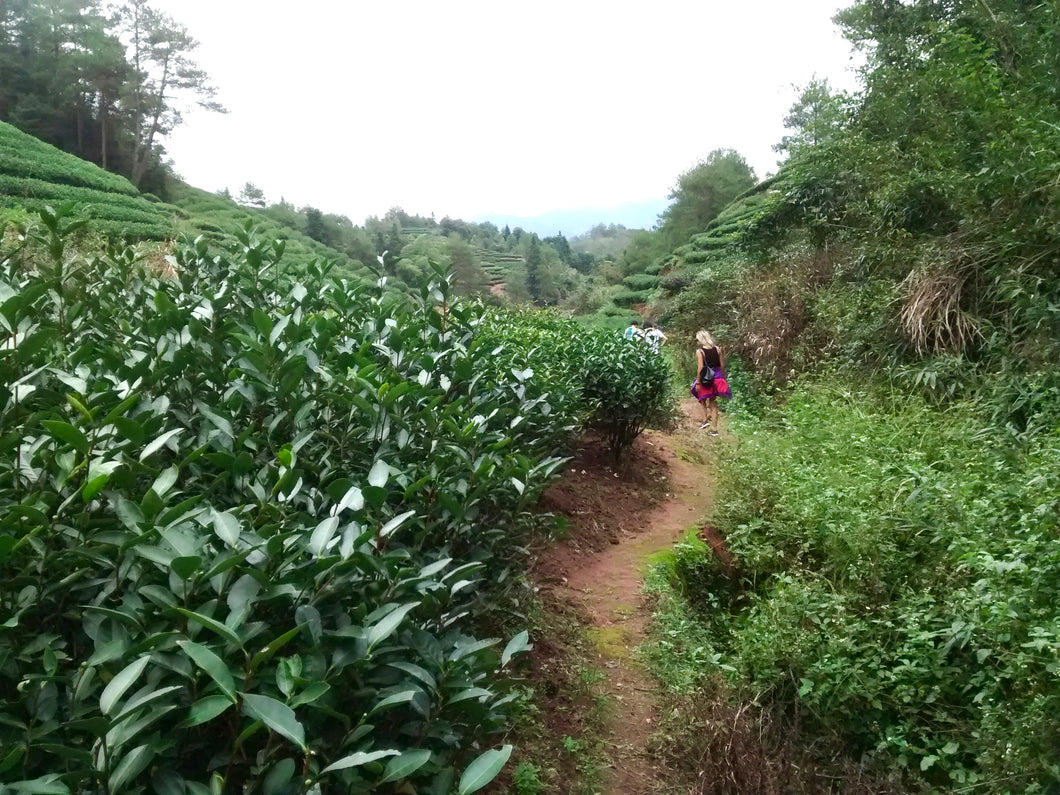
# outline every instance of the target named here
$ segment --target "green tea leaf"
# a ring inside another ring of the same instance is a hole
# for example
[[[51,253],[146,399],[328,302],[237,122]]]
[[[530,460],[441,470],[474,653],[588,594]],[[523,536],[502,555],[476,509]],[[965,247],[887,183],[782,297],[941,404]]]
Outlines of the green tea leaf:
[[[117,765],[111,775],[108,783],[110,792],[119,792],[130,782],[145,770],[155,755],[154,749],[148,744],[144,744],[135,748],[125,755]]]
[[[239,519],[233,515],[230,511],[220,512],[214,511],[212,518],[212,522],[215,534],[231,547],[235,547],[240,537],[242,529]]]
[[[138,532],[140,523],[144,522],[144,515],[138,505],[122,496],[118,496],[114,503],[116,512],[121,522],[127,529]]]
[[[225,625],[207,616],[179,607],[174,608],[184,616],[195,621],[223,638],[231,642],[237,646],[242,647],[242,643],[237,634]]]
[[[321,772],[326,773],[361,766],[385,758],[401,754],[396,750],[378,750],[370,752],[358,752],[347,756],[324,768]]]
[[[326,548],[334,536],[339,524],[339,518],[335,515],[320,522],[313,531],[308,544],[309,551],[313,554],[319,556],[324,553]]]
[[[198,571],[203,561],[201,556],[196,555],[194,556],[183,556],[175,557],[170,563],[170,567],[175,574],[182,580],[188,580]]]
[[[432,690],[436,688],[437,684],[433,675],[429,672],[421,667],[414,664],[401,661],[388,663],[388,665],[411,675],[425,684]]]
[[[409,611],[418,606],[418,601],[400,606],[389,613],[375,625],[369,628],[367,637],[369,650],[388,637],[395,631]]]
[[[460,779],[458,791],[459,795],[468,795],[481,789],[491,782],[499,773],[510,757],[514,747],[509,744],[498,750],[492,749],[485,752],[476,758],[465,770]]]
[[[144,448],[138,459],[142,462],[151,455],[158,450],[170,440],[175,438],[184,431],[178,428],[166,432],[157,437]]]
[[[303,626],[296,626],[269,642],[262,650],[258,652],[251,658],[250,667],[250,672],[255,672],[259,667],[270,659],[281,649],[298,635]]]
[[[410,702],[421,691],[417,690],[406,690],[391,695],[383,699],[379,702],[367,713],[371,715],[393,706]]]
[[[382,459],[377,459],[370,470],[368,477],[368,481],[370,485],[377,488],[381,488],[385,486],[389,479],[390,470],[388,465]]]
[[[415,515],[416,511],[412,510],[403,513],[393,518],[384,525],[379,531],[379,535],[384,538],[388,536],[411,516]]]
[[[151,489],[160,497],[165,496],[176,481],[178,476],[178,468],[175,466],[170,466],[161,472],[152,484]]]
[[[407,751],[392,759],[387,763],[383,776],[378,783],[381,784],[406,778],[427,763],[431,757],[431,751],[425,748]]]
[[[501,655],[501,666],[505,667],[514,655],[527,651],[533,647],[529,642],[528,632],[524,630],[511,639],[505,647]]]
[[[40,423],[47,429],[52,437],[72,447],[82,454],[87,452],[90,447],[89,439],[77,428],[63,421],[45,420]]]
[[[489,648],[499,642],[499,639],[486,639],[469,643],[458,643],[457,647],[449,656],[449,661],[456,661],[472,655]]]
[[[270,697],[256,694],[242,693],[243,699],[243,705],[244,713],[256,720],[260,720],[273,731],[285,737],[304,750],[306,749],[304,733],[304,729],[298,721],[294,712],[290,707]]]
[[[331,686],[324,682],[314,682],[306,687],[303,691],[293,697],[290,701],[290,706],[293,708],[315,702],[330,690]]]
[[[113,677],[100,695],[100,708],[103,714],[110,714],[117,702],[142,673],[149,662],[149,656],[143,656],[128,665]]]
[[[237,702],[235,682],[231,673],[225,662],[212,651],[206,647],[189,640],[179,640],[178,644],[188,657],[216,683],[224,695],[232,704]]]
[[[355,511],[361,510],[364,506],[365,501],[361,490],[359,487],[351,485],[335,506],[332,512],[336,515],[347,509]]]
[[[295,684],[295,674],[290,664],[290,660],[282,660],[276,668],[276,684],[282,694],[286,697],[290,697],[294,690]]]
[[[28,793],[32,795],[69,795],[70,791],[66,784],[62,782],[57,774],[50,774],[36,779],[20,781],[4,784],[6,788],[22,793]]]
[[[235,703],[234,699],[226,695],[211,695],[200,699],[191,705],[188,716],[178,724],[178,728],[190,728],[210,721],[222,714]]]
[[[268,770],[263,781],[263,795],[278,795],[283,792],[297,771],[297,765],[293,759],[288,758],[279,761]]]
[[[120,713],[116,716],[116,720],[120,720],[147,704],[184,689],[180,684],[156,689],[146,694],[134,696],[125,704]]]
[[[459,692],[448,699],[448,704],[453,704],[470,699],[479,699],[491,697],[494,695],[491,691],[477,687],[472,687]]]
[[[25,748],[22,746],[16,746],[9,751],[0,761],[0,775],[15,767],[25,754]]]

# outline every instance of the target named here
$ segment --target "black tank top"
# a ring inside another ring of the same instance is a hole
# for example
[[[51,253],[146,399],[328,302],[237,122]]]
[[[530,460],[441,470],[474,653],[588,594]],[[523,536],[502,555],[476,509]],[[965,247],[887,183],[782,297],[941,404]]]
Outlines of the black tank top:
[[[716,347],[708,348],[703,347],[699,349],[703,352],[705,364],[713,369],[717,369],[721,367],[721,362],[720,355]]]

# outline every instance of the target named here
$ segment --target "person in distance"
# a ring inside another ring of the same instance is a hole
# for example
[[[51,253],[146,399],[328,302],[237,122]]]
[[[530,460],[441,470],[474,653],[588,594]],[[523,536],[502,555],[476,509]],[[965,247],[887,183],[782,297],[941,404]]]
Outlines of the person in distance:
[[[623,336],[625,339],[630,340],[635,339],[640,340],[644,340],[644,331],[641,329],[638,321],[632,321],[629,327],[624,331]]]
[[[731,398],[732,393],[724,374],[724,360],[720,350],[707,330],[699,330],[695,336],[699,346],[696,351],[697,376],[691,387],[691,394],[698,400],[703,411],[704,420],[699,429],[711,428],[710,435],[718,436],[718,423],[719,411],[716,401],[718,397]]]

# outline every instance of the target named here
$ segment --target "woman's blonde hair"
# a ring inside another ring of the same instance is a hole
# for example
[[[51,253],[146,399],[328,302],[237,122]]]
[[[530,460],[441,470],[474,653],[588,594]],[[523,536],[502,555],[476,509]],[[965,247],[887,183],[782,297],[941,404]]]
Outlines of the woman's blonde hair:
[[[716,347],[716,344],[707,330],[699,330],[696,334],[696,339],[703,347]]]

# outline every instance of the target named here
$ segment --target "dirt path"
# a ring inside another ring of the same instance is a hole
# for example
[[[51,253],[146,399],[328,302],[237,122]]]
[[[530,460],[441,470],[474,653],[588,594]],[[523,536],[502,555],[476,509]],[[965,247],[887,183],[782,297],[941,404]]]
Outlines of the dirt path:
[[[544,552],[535,571],[538,581],[551,584],[550,598],[573,606],[581,616],[605,677],[598,687],[609,697],[612,707],[608,743],[610,763],[601,791],[618,795],[640,795],[658,791],[652,787],[658,772],[648,752],[648,742],[657,725],[655,686],[647,671],[635,659],[634,650],[645,641],[650,612],[641,593],[645,570],[652,555],[673,545],[688,530],[699,526],[712,501],[711,472],[705,462],[712,442],[698,427],[699,408],[691,399],[683,407],[686,417],[673,433],[648,432],[639,439],[627,470],[614,473],[591,458],[575,461],[568,478],[546,496],[554,510],[567,516],[573,527],[568,541]]]

